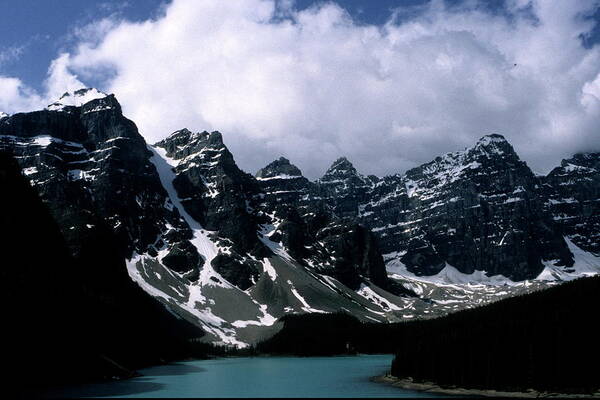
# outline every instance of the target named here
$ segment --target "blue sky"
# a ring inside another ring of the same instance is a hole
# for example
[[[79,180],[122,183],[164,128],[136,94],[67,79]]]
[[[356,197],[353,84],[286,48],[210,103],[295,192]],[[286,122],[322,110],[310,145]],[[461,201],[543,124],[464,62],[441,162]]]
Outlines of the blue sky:
[[[53,0],[3,0],[0,15],[0,52],[14,49],[14,55],[0,63],[0,74],[11,76],[17,76],[30,85],[39,88],[46,76],[50,61],[72,44],[71,35],[72,30],[98,19],[115,14],[128,19],[136,21],[154,17],[159,11],[162,0],[109,1]]]
[[[241,167],[252,173],[280,155],[293,160],[311,179],[319,176],[334,159],[345,154],[361,172],[380,175],[402,171],[445,153],[471,145],[480,137],[491,132],[503,134],[534,169],[543,173],[578,151],[600,151],[600,0],[341,0],[326,3],[309,0],[168,0],[93,1],[71,0],[0,0],[0,111],[12,113],[45,107],[63,93],[84,86],[95,86],[118,97],[126,116],[134,120],[147,140],[152,143],[179,129],[220,130]],[[394,15],[393,23],[383,26]]]
[[[151,18],[155,18],[161,13],[161,6],[169,2],[165,0],[96,1],[66,0],[3,0],[3,6],[0,15],[0,50],[10,54],[0,64],[0,73],[9,76],[17,76],[31,86],[39,89],[46,76],[49,62],[72,44],[71,34],[74,29],[104,17],[115,16],[133,21],[140,21]],[[369,24],[384,24],[390,17],[393,10],[402,9],[407,13],[406,18],[410,17],[413,8],[430,0],[337,0],[338,4],[345,8],[357,22]],[[486,0],[476,6],[493,13],[502,13],[505,0]],[[296,0],[295,5],[297,9],[303,9],[319,2],[314,0]],[[600,40],[600,29],[596,29],[591,38],[587,38],[586,43],[590,45]],[[463,4],[461,0],[445,0],[447,5]],[[595,14],[595,19],[600,20],[600,11]]]

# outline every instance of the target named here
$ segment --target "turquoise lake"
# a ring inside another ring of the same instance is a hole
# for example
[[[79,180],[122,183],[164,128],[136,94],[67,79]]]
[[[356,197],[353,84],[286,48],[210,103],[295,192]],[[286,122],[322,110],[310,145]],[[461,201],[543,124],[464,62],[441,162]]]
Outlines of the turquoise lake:
[[[61,397],[316,397],[432,397],[432,394],[404,390],[384,384],[371,382],[370,377],[384,374],[388,371],[393,357],[389,355],[364,355],[360,356],[307,358],[283,357],[227,358],[183,362],[149,368],[141,370],[142,377],[127,380],[71,387],[61,390],[57,395]]]

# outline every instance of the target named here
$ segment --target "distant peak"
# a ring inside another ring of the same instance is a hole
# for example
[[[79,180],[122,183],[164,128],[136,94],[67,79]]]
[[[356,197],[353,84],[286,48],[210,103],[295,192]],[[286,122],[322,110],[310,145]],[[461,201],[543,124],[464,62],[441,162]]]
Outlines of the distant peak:
[[[507,141],[503,135],[502,135],[494,133],[483,136],[477,142],[485,145],[493,143],[507,142]]]
[[[272,162],[265,167],[261,169],[255,174],[258,179],[263,179],[281,177],[289,178],[290,177],[301,177],[302,173],[300,169],[294,165],[290,163],[288,159],[284,157],[280,157],[280,158]]]
[[[353,165],[346,157],[342,156],[333,162],[332,164],[326,172],[324,177],[333,176],[343,176],[358,175],[357,171]]]
[[[471,151],[482,152],[486,154],[509,155],[516,155],[515,151],[511,145],[506,139],[505,137],[499,134],[490,134],[480,138],[474,146],[469,150]]]
[[[331,181],[337,181],[347,179],[353,179],[358,178],[362,180],[363,178],[357,171],[351,162],[345,157],[341,157],[334,161],[333,163],[320,180],[320,181],[324,182]]]
[[[334,164],[339,163],[350,163],[350,161],[344,156],[339,157],[335,162],[334,160]]]
[[[160,147],[166,149],[170,155],[172,152],[173,154],[184,149],[188,149],[185,151],[194,151],[194,149],[207,148],[209,147],[216,150],[227,149],[222,139],[222,134],[217,131],[210,132],[205,131],[199,132],[193,132],[186,128],[182,128],[182,129],[175,131],[162,140],[152,145],[155,147]]]
[[[66,92],[55,102],[49,105],[47,109],[51,111],[60,111],[64,109],[64,107],[70,106],[75,107],[79,107],[93,100],[104,98],[109,96],[107,94],[102,92],[97,89],[93,88],[83,88],[70,92]]]
[[[222,134],[218,131],[214,131],[210,133],[208,137],[209,141],[209,143],[214,144],[223,144],[223,138]]]
[[[192,141],[197,140],[209,140],[209,142],[217,142],[222,143],[222,136],[220,132],[216,131],[210,133],[206,131],[197,132],[193,132],[186,128],[182,128],[182,129],[175,131],[169,135],[162,141],[181,141],[186,142],[180,144],[187,144]]]
[[[169,137],[181,136],[183,135],[188,136],[192,135],[192,133],[189,129],[185,128],[183,128],[170,134]]]
[[[600,152],[587,152],[583,153],[575,153],[572,158],[568,159],[563,159],[561,163],[561,167],[566,168],[571,168],[574,166],[587,168],[600,169]]]
[[[346,170],[346,169],[355,171],[353,164],[344,156],[343,156],[334,161],[333,163],[329,169],[330,171],[335,170]]]

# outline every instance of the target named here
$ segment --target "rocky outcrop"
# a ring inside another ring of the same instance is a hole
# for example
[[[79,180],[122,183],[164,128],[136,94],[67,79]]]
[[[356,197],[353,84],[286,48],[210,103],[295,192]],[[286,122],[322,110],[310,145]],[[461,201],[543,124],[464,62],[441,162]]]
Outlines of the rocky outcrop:
[[[346,158],[341,158],[335,162],[322,179],[312,183],[302,176],[301,171],[286,159],[282,157],[257,172],[256,176],[263,190],[259,207],[262,213],[271,216],[277,227],[269,239],[281,243],[291,256],[303,264],[319,273],[332,276],[353,290],[358,290],[362,283],[369,281],[381,287],[391,287],[380,250],[375,237],[369,230],[355,221],[352,217],[356,217],[355,211],[359,203],[366,196],[370,181],[360,175]]]
[[[377,178],[370,179],[360,175],[349,160],[345,157],[341,157],[333,163],[323,176],[317,182],[319,196],[325,198],[327,202],[331,207],[333,213],[339,217],[348,217],[352,218],[356,217],[358,206],[367,201],[369,191],[373,183]]]
[[[545,207],[552,214],[555,224],[560,226],[568,237],[579,247],[600,256],[600,153],[581,153],[561,162],[561,166],[554,169],[543,179],[544,185],[543,189],[546,197]]]
[[[96,230],[104,227],[116,236],[122,257],[130,257],[132,253],[171,251],[175,245],[181,257],[190,247],[191,232],[169,201],[166,193],[150,160],[152,155],[133,122],[124,117],[119,104],[113,95],[103,95],[79,106],[55,104],[42,111],[15,114],[0,121],[0,149],[8,152],[16,158],[24,173],[49,207],[75,256],[82,251],[84,244],[93,239]],[[186,263],[178,262],[175,271],[180,272],[198,271],[200,266],[189,250],[185,256]],[[71,103],[77,104],[78,95],[75,93],[61,99],[70,98]],[[78,91],[84,96],[89,92]]]
[[[426,275],[436,273],[447,263],[468,274],[479,269],[491,275],[503,275],[514,280],[533,279],[543,270],[542,260],[559,260],[565,266],[573,265],[571,255],[561,235],[555,228],[551,218],[543,209],[543,200],[537,193],[538,181],[527,165],[519,159],[511,145],[501,135],[490,135],[482,138],[471,148],[464,151],[446,154],[427,164],[408,171],[403,177],[408,199],[408,210],[389,232],[408,245],[398,247],[395,251],[402,254],[400,259],[412,273]],[[387,226],[373,227],[380,234],[389,231]]]
[[[448,264],[467,274],[479,270],[491,275],[502,275],[514,280],[533,279],[543,270],[543,261],[552,260],[565,267],[572,265],[573,260],[559,230],[546,210],[538,179],[517,155],[511,145],[500,135],[487,135],[467,150],[447,154],[403,174],[381,178],[361,176],[345,157],[335,161],[323,177],[310,186],[309,182],[302,182],[303,200],[277,201],[278,208],[286,206],[298,207],[301,215],[309,215],[307,211],[317,207],[324,210],[329,219],[346,219],[371,229],[377,240],[378,246],[388,259],[405,266],[408,271],[417,275],[435,275]],[[279,181],[275,180],[271,185],[263,187],[267,193],[277,193],[285,190]],[[274,163],[260,172],[273,170],[280,163]],[[300,223],[296,222],[291,226],[296,232]]]
[[[229,251],[222,251],[212,261],[214,269],[232,283],[244,290],[251,286],[258,278],[259,269],[256,260],[271,253],[262,243],[257,236],[259,218],[252,213],[254,197],[259,191],[259,186],[251,176],[238,168],[232,155],[224,144],[220,132],[194,132],[184,129],[172,134],[164,140],[157,143],[155,147],[163,150],[166,157],[171,160],[176,175],[173,184],[184,208],[194,220],[198,221],[203,228],[214,233],[212,238]]]

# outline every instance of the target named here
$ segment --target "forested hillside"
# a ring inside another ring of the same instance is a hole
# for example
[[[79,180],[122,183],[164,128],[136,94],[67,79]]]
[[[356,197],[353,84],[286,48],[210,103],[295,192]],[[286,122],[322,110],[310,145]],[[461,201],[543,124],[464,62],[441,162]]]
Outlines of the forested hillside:
[[[365,324],[345,314],[321,314],[291,316],[284,318],[285,326],[276,336],[256,346],[259,352],[273,354],[288,354],[306,356],[363,353],[397,353],[392,368],[392,375],[459,387],[513,390],[531,389],[576,392],[597,390],[600,386],[597,370],[594,366],[600,355],[595,327],[600,309],[600,277],[583,278],[546,290],[501,301],[475,309],[462,311],[441,318],[393,324]]]
[[[417,323],[410,323],[395,333],[398,345],[396,357],[392,365],[392,374],[399,377],[412,377],[416,380],[428,380],[443,385],[456,385],[461,387],[486,388],[509,390],[522,390],[530,388],[566,392],[596,391],[600,386],[597,364],[600,354],[596,327],[600,308],[600,277],[579,279],[545,291],[509,299],[476,309],[460,312],[440,319]]]

